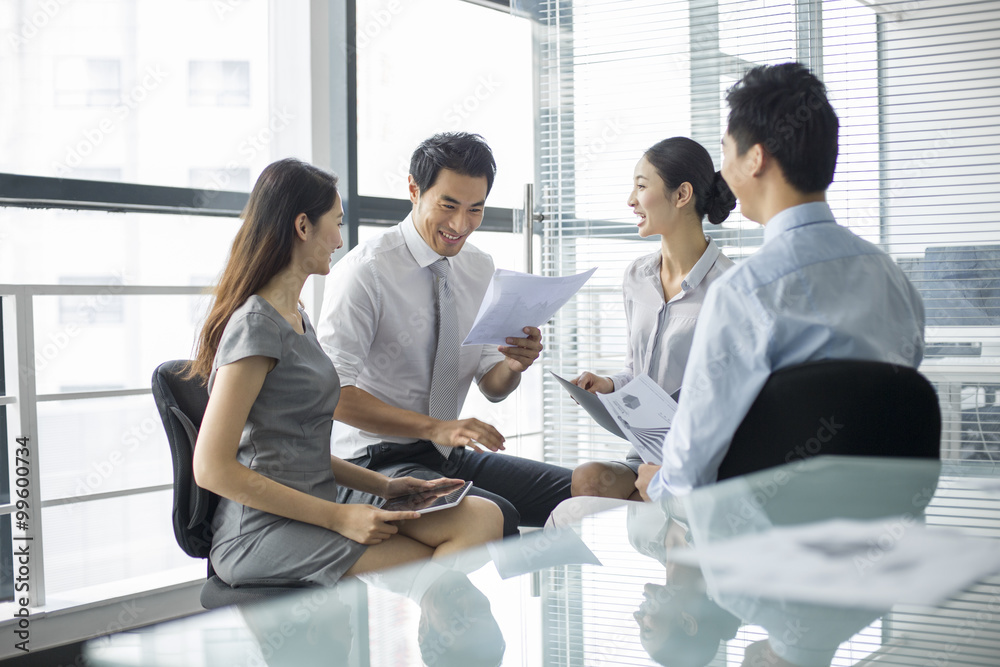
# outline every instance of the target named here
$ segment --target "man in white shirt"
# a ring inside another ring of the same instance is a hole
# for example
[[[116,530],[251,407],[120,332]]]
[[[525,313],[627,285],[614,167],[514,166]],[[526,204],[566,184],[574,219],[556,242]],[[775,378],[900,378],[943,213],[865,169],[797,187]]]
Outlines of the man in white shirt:
[[[787,366],[822,359],[851,359],[881,361],[917,367],[923,356],[924,307],[919,294],[888,254],[837,224],[824,196],[833,178],[837,158],[839,122],[822,83],[800,63],[753,67],[726,95],[731,109],[723,142],[723,176],[738,200],[744,216],[765,226],[763,247],[712,283],[702,309],[682,383],[682,399],[663,447],[663,466],[641,465],[636,486],[647,501],[690,492],[692,488],[713,483],[733,436],[771,372]]]
[[[320,341],[335,365],[342,387],[332,439],[332,454],[390,476],[451,477],[474,481],[472,493],[491,499],[504,511],[504,535],[515,534],[519,525],[541,526],[557,503],[570,496],[571,470],[496,452],[504,449],[504,438],[492,425],[474,418],[457,419],[472,380],[490,401],[501,401],[519,385],[521,375],[538,357],[542,349],[540,330],[525,326],[525,338],[507,338],[507,346],[460,346],[470,329],[495,268],[491,257],[465,241],[479,227],[496,168],[491,149],[480,136],[464,133],[441,133],[421,143],[412,156],[408,187],[413,210],[405,220],[379,237],[354,248],[328,275],[318,330]],[[344,488],[341,502],[368,502],[374,500]]]

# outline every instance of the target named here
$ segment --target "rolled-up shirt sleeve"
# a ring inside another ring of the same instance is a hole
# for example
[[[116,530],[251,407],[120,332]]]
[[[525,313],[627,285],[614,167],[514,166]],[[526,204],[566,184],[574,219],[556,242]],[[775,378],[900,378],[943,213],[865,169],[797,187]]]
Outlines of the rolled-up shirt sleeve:
[[[498,363],[504,360],[504,356],[494,346],[488,345],[484,345],[481,354],[475,375],[475,379],[477,386],[484,376]]]
[[[691,354],[683,377],[682,390],[685,399],[680,403],[671,428],[664,441],[662,467],[648,485],[647,494],[653,500],[690,493],[694,488],[715,482],[720,464],[736,431],[771,372],[769,347],[772,336],[773,317],[753,294],[746,294],[728,285],[720,284],[709,290],[694,336]]]
[[[379,277],[371,263],[362,257],[359,262],[352,258],[346,258],[334,266],[325,282],[322,315],[317,327],[317,334],[323,349],[333,362],[342,386],[356,386],[358,378],[366,364],[377,329],[381,308]]]

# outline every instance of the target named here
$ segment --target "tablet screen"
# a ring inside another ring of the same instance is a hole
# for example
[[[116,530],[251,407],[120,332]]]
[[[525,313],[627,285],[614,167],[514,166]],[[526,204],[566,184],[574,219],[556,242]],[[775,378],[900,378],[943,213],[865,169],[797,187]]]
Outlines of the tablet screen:
[[[472,486],[472,482],[466,482],[460,486],[452,486],[391,499],[386,501],[382,509],[394,511],[415,511],[421,513],[425,513],[453,507],[459,503]]]

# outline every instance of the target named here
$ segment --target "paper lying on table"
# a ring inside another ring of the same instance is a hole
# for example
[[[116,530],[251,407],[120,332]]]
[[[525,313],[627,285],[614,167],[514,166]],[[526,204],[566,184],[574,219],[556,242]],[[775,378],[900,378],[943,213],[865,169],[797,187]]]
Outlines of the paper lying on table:
[[[874,521],[837,519],[814,523],[777,528],[693,548],[672,551],[667,558],[679,563],[701,567],[712,594],[725,593],[759,596],[763,598],[838,606],[886,609],[899,602],[932,605],[988,575],[1000,571],[996,540],[972,537],[950,528],[929,527],[905,516]]]
[[[559,565],[580,564],[602,565],[600,560],[574,531],[570,526],[526,533],[517,540],[509,540],[488,543],[487,549],[501,578],[505,579]]]
[[[557,277],[540,276],[496,268],[472,328],[462,345],[486,344],[507,346],[506,337],[525,338],[523,327],[528,326],[539,327],[547,322],[586,282],[596,272],[595,268],[573,276]]]
[[[670,427],[678,406],[677,402],[646,374],[640,374],[616,392],[608,394],[593,394],[552,373],[560,383],[595,420],[599,424],[610,432],[629,441],[635,448],[645,462],[659,465],[662,461],[662,443]]]

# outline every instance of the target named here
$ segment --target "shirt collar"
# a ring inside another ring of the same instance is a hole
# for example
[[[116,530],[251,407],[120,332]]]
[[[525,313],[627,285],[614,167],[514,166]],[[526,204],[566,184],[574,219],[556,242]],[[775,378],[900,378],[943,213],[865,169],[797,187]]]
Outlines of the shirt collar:
[[[711,237],[707,236],[705,238],[708,244],[702,255],[683,280],[682,287],[684,291],[695,288],[699,285],[714,265],[721,253],[719,248]],[[661,259],[661,253],[655,253],[650,256],[642,270],[656,283],[659,290],[659,274]]]
[[[709,271],[713,267],[721,252],[711,237],[706,236],[708,246],[689,273],[682,282],[682,289],[685,291],[698,287]]]
[[[407,247],[414,259],[421,268],[426,268],[441,258],[426,242],[419,233],[412,218],[412,214],[408,214],[406,218],[400,223],[401,232],[405,243]]]
[[[764,227],[764,243],[789,230],[810,224],[822,222],[836,222],[829,205],[825,202],[812,202],[791,207],[780,212],[770,219]]]

